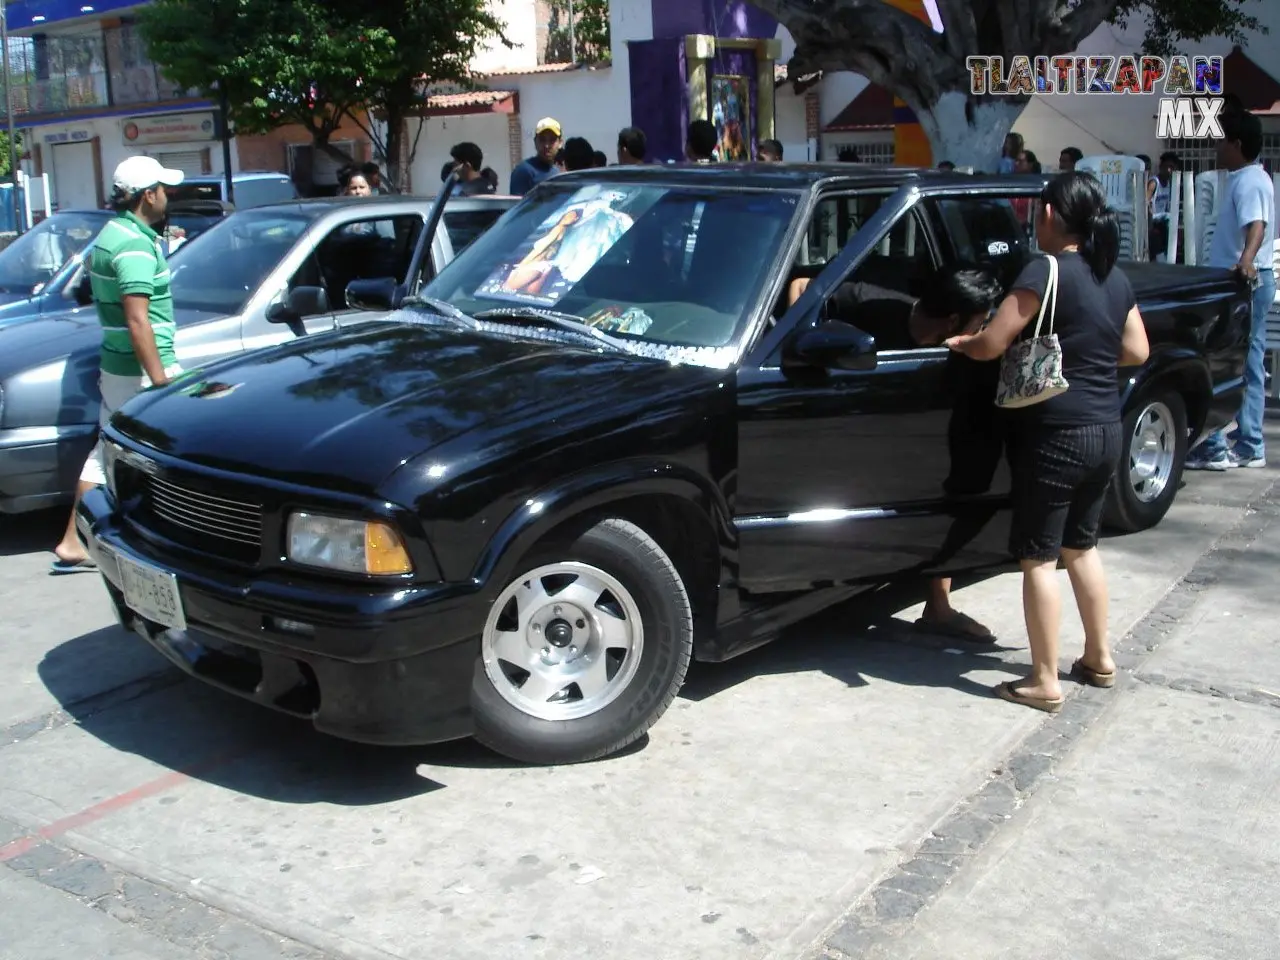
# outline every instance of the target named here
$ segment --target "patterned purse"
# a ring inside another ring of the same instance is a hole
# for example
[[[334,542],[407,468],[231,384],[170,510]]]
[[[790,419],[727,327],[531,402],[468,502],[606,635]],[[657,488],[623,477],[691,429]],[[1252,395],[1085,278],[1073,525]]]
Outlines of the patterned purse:
[[[996,405],[1003,408],[1019,408],[1039,403],[1065,392],[1070,387],[1062,373],[1063,357],[1059,340],[1053,330],[1058,284],[1058,264],[1054,257],[1048,256],[1049,274],[1034,333],[1031,338],[1014,342],[1006,351],[1001,361],[1000,377],[995,400]],[[1048,330],[1041,334],[1047,311]]]

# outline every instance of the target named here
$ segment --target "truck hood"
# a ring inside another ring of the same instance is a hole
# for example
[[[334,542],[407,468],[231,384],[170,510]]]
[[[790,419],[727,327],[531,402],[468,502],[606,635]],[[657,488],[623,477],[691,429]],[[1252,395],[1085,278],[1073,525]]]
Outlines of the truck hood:
[[[113,421],[114,428],[128,438],[194,464],[303,486],[368,495],[402,465],[458,436],[495,421],[545,424],[563,413],[588,407],[610,412],[610,395],[640,396],[670,364],[567,342],[490,335],[431,325],[383,321],[312,337],[206,366],[162,390],[150,391],[130,402]]]

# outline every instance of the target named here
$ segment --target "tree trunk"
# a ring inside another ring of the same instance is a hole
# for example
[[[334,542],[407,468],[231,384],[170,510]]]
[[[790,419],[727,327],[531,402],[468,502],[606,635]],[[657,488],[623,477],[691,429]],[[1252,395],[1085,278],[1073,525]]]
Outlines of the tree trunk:
[[[389,110],[386,117],[385,150],[385,181],[394,192],[399,193],[404,191],[407,170],[403,169],[402,156],[405,121],[398,110]]]
[[[1003,143],[1014,123],[1025,107],[1024,103],[1003,99],[974,100],[964,91],[950,91],[942,94],[933,105],[923,110],[917,109],[917,117],[930,143],[935,164],[947,160],[959,167],[969,166],[986,173],[997,172]]]

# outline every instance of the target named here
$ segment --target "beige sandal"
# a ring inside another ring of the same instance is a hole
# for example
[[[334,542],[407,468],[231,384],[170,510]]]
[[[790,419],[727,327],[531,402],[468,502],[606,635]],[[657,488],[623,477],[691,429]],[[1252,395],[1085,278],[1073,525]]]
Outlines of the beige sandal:
[[[1087,666],[1082,659],[1078,659],[1073,662],[1071,669],[1071,675],[1079,679],[1087,685],[1099,688],[1110,688],[1114,686],[1116,679],[1116,674],[1114,670],[1106,673],[1095,670]]]
[[[1065,696],[1053,699],[1031,696],[1023,693],[1011,682],[1006,682],[998,685],[994,688],[994,692],[999,698],[1008,702],[1033,708],[1047,713],[1056,714],[1061,710],[1065,702]]]

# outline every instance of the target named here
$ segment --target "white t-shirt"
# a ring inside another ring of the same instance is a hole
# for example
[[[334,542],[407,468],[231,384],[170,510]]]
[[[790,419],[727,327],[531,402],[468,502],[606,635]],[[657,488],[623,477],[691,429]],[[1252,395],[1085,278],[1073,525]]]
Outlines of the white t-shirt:
[[[1252,163],[1227,175],[1226,192],[1220,207],[1208,259],[1208,266],[1230,268],[1238,263],[1245,246],[1245,226],[1256,221],[1265,221],[1263,239],[1253,263],[1260,269],[1273,267],[1273,250],[1276,234],[1274,183],[1260,164]]]
[[[1152,215],[1158,218],[1168,218],[1170,211],[1170,196],[1172,184],[1172,180],[1168,183],[1162,183],[1158,177],[1153,177],[1150,182],[1154,182],[1156,186],[1152,199]]]

